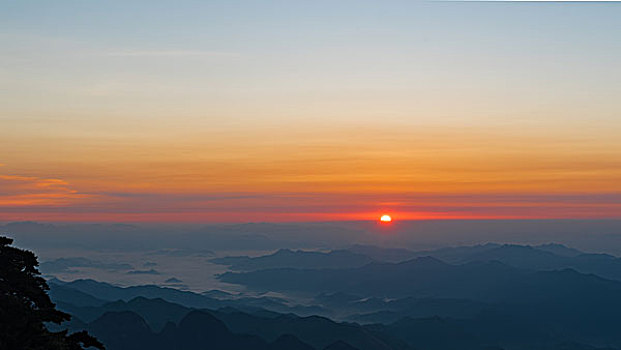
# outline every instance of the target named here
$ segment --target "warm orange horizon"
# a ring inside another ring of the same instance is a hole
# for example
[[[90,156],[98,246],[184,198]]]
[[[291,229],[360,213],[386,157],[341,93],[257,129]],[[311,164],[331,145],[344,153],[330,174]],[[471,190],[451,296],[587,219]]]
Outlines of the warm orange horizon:
[[[510,2],[491,6],[425,2],[402,3],[404,11],[378,2],[359,7],[331,4],[333,17],[317,4],[285,4],[287,17],[248,3],[250,17],[221,4],[222,8],[177,6],[179,16],[133,9],[144,16],[139,23],[117,19],[124,11],[107,9],[114,4],[65,5],[16,3],[1,17],[5,29],[0,39],[2,70],[0,116],[0,221],[29,220],[58,221],[175,221],[210,222],[372,220],[383,211],[408,219],[529,218],[621,218],[621,95],[618,36],[604,6],[581,6],[580,27],[566,21],[576,14],[569,8],[544,5],[508,10]],[[598,33],[597,40],[583,33]],[[406,11],[409,20],[399,20]]]
[[[556,135],[556,139],[549,139],[533,130],[526,136],[507,130],[439,130],[432,128],[352,129],[336,129],[285,133],[281,130],[250,133],[245,140],[203,139],[180,135],[135,141],[121,135],[83,138],[49,137],[30,138],[22,134],[23,141],[9,135],[15,151],[4,158],[0,170],[0,221],[36,220],[49,221],[184,221],[199,222],[372,220],[384,210],[404,219],[621,218],[621,156],[610,149],[616,140],[571,139],[569,135]]]

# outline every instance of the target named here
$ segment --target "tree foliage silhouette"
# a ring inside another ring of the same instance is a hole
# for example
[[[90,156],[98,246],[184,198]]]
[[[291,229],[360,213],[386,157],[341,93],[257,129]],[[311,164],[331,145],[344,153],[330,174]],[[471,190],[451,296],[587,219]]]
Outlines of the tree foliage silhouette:
[[[41,277],[37,268],[38,262],[34,253],[11,246],[14,240],[0,235],[0,350],[81,350],[89,347],[93,347],[104,350],[104,346],[97,340],[84,331],[71,334],[66,330],[58,332],[51,332],[46,328],[45,323],[52,323],[59,324],[70,319],[70,315],[57,310],[47,294],[48,286],[45,280]]]

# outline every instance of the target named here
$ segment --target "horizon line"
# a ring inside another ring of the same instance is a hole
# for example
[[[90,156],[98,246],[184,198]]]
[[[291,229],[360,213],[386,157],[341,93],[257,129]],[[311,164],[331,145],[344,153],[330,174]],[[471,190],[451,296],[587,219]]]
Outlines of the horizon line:
[[[339,220],[317,221],[244,221],[230,222],[168,221],[64,221],[58,220],[50,221],[28,220],[0,221],[0,225],[17,224],[88,224],[111,225],[203,225],[234,225],[257,224],[318,224],[341,223],[379,223],[379,220],[372,220]],[[617,218],[610,217],[608,218],[436,218],[402,219],[394,220],[387,225],[393,225],[404,222],[420,222],[424,221],[428,222],[453,221],[546,221],[621,221],[621,217]]]

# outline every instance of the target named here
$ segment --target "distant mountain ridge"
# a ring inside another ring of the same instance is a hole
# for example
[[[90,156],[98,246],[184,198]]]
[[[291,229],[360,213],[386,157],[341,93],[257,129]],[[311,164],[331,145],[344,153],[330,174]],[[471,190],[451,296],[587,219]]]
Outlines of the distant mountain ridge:
[[[362,266],[373,261],[370,257],[346,250],[335,250],[328,252],[309,251],[284,249],[281,249],[272,254],[253,258],[245,256],[217,258],[210,260],[214,263],[229,266],[232,270],[249,271],[263,269],[294,266],[300,268],[345,268]]]
[[[582,274],[569,269],[557,271],[545,271],[535,272],[515,268],[497,261],[473,262],[460,265],[451,265],[432,257],[422,257],[400,263],[372,263],[360,268],[335,270],[323,269],[272,269],[241,273],[225,273],[220,276],[221,280],[228,283],[236,283],[260,290],[284,291],[316,294],[324,292],[339,292],[369,296],[400,298],[407,297],[461,298],[486,301],[531,300],[553,299],[559,295],[565,295],[574,285],[609,292],[621,291],[621,282],[603,279],[593,275]]]
[[[606,254],[585,253],[557,244],[548,244],[536,246],[508,244],[488,244],[480,246],[448,248],[416,253],[417,256],[428,255],[453,264],[461,264],[478,261],[499,261],[514,267],[535,270],[557,270],[570,268],[583,273],[592,273],[602,277],[610,279],[621,280],[621,258]]]
[[[75,315],[71,327],[99,332],[111,345],[110,350],[122,350],[146,344],[153,350],[195,348],[211,344],[210,348],[223,350],[232,348],[311,350],[335,349],[382,350],[585,350],[621,348],[618,317],[621,312],[621,282],[601,275],[615,276],[619,258],[610,255],[584,253],[555,243],[535,246],[491,243],[483,245],[455,247],[419,252],[403,249],[353,245],[352,251],[342,250],[323,252],[284,249],[258,258],[236,257],[226,263],[241,264],[236,271],[218,276],[224,282],[241,284],[257,291],[282,292],[289,299],[270,297],[246,297],[215,290],[197,293],[152,285],[121,287],[91,280],[62,281],[50,280],[50,295],[60,308]]]
[[[372,262],[387,262],[396,263],[423,257],[432,257],[451,264],[464,264],[472,262],[483,262],[498,261],[514,267],[533,270],[558,270],[570,268],[583,273],[592,273],[604,278],[621,280],[621,258],[606,254],[585,253],[560,244],[552,243],[533,246],[526,245],[488,243],[482,245],[450,247],[424,251],[415,251],[399,248],[388,248],[365,245],[354,245],[349,248],[324,252],[282,249],[272,254],[256,257],[241,256],[216,258],[212,262],[229,266],[232,270],[245,272],[279,268],[312,269],[340,269],[361,267]]]
[[[50,293],[55,301],[60,304],[67,302],[72,304],[74,300],[78,300],[77,306],[100,306],[108,302],[121,300],[126,302],[138,297],[155,299],[159,298],[191,308],[199,308],[215,309],[225,307],[233,307],[245,309],[260,309],[264,308],[281,312],[294,312],[307,315],[323,312],[319,307],[315,306],[290,305],[287,301],[273,297],[260,296],[256,297],[218,298],[208,296],[214,292],[205,295],[187,291],[183,291],[169,287],[150,285],[124,287],[114,286],[107,283],[90,280],[77,280],[69,282],[65,282],[55,279],[49,280],[50,288]]]

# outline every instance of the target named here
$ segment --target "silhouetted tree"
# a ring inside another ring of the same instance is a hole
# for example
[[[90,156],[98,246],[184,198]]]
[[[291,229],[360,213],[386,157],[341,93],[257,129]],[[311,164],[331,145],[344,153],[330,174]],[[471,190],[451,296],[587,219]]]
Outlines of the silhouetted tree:
[[[34,253],[11,246],[14,240],[0,235],[0,349],[7,350],[79,350],[90,347],[104,349],[103,345],[85,331],[69,334],[66,330],[58,332],[51,332],[46,328],[45,323],[52,323],[59,324],[70,319],[70,315],[57,310],[47,294],[48,286],[45,280],[41,277],[37,268],[38,262]]]

